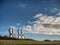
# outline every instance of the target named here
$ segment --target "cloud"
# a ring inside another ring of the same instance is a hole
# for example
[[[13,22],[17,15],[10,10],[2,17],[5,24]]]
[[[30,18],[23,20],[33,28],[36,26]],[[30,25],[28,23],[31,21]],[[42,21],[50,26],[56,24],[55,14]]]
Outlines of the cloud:
[[[60,12],[59,12],[55,15],[60,16]]]
[[[44,10],[47,10],[47,8],[44,8]]]
[[[56,8],[48,9],[51,11],[49,12],[55,13],[59,13],[60,11],[60,9]]]
[[[41,2],[45,4],[46,2],[47,1],[43,1]]]
[[[25,26],[23,26],[23,30],[27,30],[31,31],[32,29],[33,28],[29,25]]]
[[[38,18],[42,16],[42,13],[41,13],[39,14],[38,14],[32,18]]]
[[[46,34],[51,35],[60,35],[60,17],[52,16],[47,16],[41,13],[36,15],[32,18],[37,19],[33,22],[32,26],[28,25],[23,27],[23,30],[27,30],[32,32],[31,33]]]
[[[16,28],[15,26],[9,26],[9,28],[17,29]]]
[[[19,23],[15,24],[18,26],[21,24]]]
[[[51,10],[50,8],[50,12],[54,13],[60,11],[56,8],[52,8]]]
[[[0,32],[0,36],[1,34],[2,36],[7,35],[8,37],[8,31],[4,31],[6,32]],[[3,34],[4,35],[2,35],[2,34]]]
[[[18,5],[20,6],[18,7],[25,8],[26,8],[27,4],[22,3]]]

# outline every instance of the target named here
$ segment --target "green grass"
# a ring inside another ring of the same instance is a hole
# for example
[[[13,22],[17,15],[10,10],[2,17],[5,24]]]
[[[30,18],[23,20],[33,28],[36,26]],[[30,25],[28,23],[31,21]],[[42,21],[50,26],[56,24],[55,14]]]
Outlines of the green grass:
[[[0,45],[11,45],[15,44],[13,45],[21,44],[19,45],[24,44],[57,44],[55,45],[60,44],[60,41],[38,41],[26,40],[0,40]]]

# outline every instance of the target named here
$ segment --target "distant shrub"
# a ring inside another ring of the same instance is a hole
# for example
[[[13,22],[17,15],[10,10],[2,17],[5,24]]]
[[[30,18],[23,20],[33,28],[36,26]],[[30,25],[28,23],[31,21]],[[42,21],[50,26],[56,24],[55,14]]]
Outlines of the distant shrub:
[[[50,40],[43,40],[46,41],[52,41]]]
[[[9,36],[5,35],[3,37],[7,38]]]
[[[2,37],[1,34],[0,37]]]

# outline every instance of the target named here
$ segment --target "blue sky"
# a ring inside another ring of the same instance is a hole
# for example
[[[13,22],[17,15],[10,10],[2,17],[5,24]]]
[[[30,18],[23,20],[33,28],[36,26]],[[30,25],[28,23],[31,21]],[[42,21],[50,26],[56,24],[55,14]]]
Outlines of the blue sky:
[[[60,8],[60,0],[0,0],[0,35],[9,35],[8,31],[8,27],[11,26],[21,27],[25,25],[29,25],[28,21],[32,21],[36,20],[32,18],[37,14],[42,13],[48,15],[46,16],[51,16],[51,15],[55,16],[55,14],[59,12]],[[49,35],[41,34],[37,34],[25,33],[26,38],[30,38],[39,40],[50,39],[58,39],[59,40],[60,39],[60,35]],[[21,25],[17,26],[17,24],[18,23]],[[54,9],[58,9],[59,10],[54,10]],[[51,12],[51,10],[52,10],[52,11]],[[56,12],[53,12],[54,11]]]

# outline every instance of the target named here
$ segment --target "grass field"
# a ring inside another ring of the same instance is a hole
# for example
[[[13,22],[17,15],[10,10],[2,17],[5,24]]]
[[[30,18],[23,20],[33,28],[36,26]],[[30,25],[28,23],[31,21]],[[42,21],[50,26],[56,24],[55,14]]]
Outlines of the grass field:
[[[30,45],[28,44],[33,45],[31,44],[36,45],[60,45],[60,41],[38,41],[26,40],[0,40],[0,45]]]

